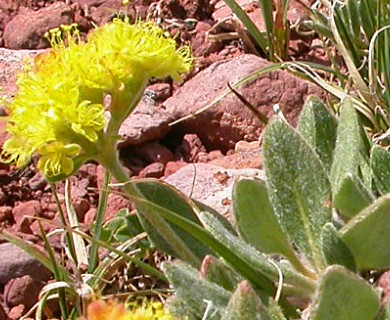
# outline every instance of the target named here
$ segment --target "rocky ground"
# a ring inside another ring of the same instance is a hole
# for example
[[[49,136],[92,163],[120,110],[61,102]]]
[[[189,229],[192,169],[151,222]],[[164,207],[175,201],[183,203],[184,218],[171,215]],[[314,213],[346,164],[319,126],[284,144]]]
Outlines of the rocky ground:
[[[121,130],[122,140],[120,147],[122,159],[132,179],[148,177],[164,179],[184,192],[208,204],[226,215],[229,211],[231,186],[236,176],[263,176],[261,152],[259,141],[263,126],[237,98],[230,95],[206,111],[194,116],[197,111],[209,105],[227,89],[227,83],[234,83],[253,71],[268,65],[267,61],[253,54],[239,38],[221,41],[221,35],[235,31],[232,22],[219,23],[232,14],[223,1],[193,0],[133,0],[128,11],[132,17],[151,17],[176,36],[179,44],[190,44],[196,57],[196,67],[181,87],[170,81],[150,84],[140,105],[135,112],[124,124]],[[33,56],[49,46],[43,35],[49,30],[61,24],[77,23],[84,38],[93,27],[108,21],[123,9],[122,0],[0,0],[0,83],[8,100],[18,91],[14,80],[24,58]],[[60,225],[57,208],[49,185],[33,165],[20,169],[1,164],[0,169],[0,226],[42,248],[39,226],[34,217],[46,218],[49,222],[44,224],[45,231],[51,231]],[[18,319],[36,302],[39,291],[50,278],[50,274],[33,259],[12,245],[0,240],[0,319]],[[287,118],[294,124],[307,96],[311,94],[324,95],[317,87],[286,72],[277,71],[269,74],[239,90],[255,107],[271,117],[274,112],[272,106],[278,103]],[[79,220],[87,226],[92,224],[95,218],[98,196],[94,189],[101,187],[104,174],[103,168],[93,162],[83,166],[72,180],[72,198]],[[326,56],[316,45],[316,39],[293,36],[291,43],[291,56],[297,58],[307,58],[326,63]],[[112,219],[121,208],[133,209],[131,203],[119,195],[110,194],[106,219]],[[241,4],[261,28],[263,24],[258,6],[249,0],[241,0]],[[292,23],[306,16],[305,9],[296,1],[292,0],[288,17]],[[5,130],[5,121],[0,121],[0,147],[7,137]],[[4,104],[0,109],[0,116],[7,116],[7,110]],[[53,240],[53,247],[61,251],[61,242]],[[57,190],[63,194],[64,184],[59,184]],[[188,120],[176,122],[189,115]],[[207,35],[212,35],[213,41]]]

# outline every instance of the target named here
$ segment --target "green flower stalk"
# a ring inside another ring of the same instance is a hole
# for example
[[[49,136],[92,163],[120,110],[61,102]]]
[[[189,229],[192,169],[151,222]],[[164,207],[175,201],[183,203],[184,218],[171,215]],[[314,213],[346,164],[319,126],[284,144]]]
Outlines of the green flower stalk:
[[[165,35],[164,31],[151,22],[138,22],[133,25],[116,19],[113,22],[96,29],[86,43],[82,42],[74,25],[53,30],[49,36],[52,46],[51,50],[37,56],[33,62],[26,66],[24,72],[20,74],[18,79],[19,93],[10,107],[11,114],[7,130],[12,137],[4,143],[1,159],[7,163],[14,163],[19,167],[27,165],[35,154],[38,158],[38,167],[50,181],[61,180],[75,172],[82,164],[89,160],[102,161],[106,166],[116,152],[116,145],[119,127],[137,105],[150,78],[164,78],[170,76],[181,82],[181,74],[189,71],[193,61],[188,46],[177,50],[175,41]],[[108,118],[103,102],[106,95],[111,95]]]

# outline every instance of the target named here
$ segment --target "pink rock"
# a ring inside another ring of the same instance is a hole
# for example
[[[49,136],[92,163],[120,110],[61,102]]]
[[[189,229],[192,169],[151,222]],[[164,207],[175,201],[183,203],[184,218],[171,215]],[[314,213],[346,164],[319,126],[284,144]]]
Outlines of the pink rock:
[[[261,169],[263,166],[263,159],[261,151],[259,147],[253,149],[236,152],[230,155],[210,161],[209,163],[215,165],[230,169],[239,169],[252,168]]]
[[[165,167],[163,163],[159,162],[155,162],[147,166],[139,173],[140,177],[145,178],[159,178],[163,176]]]
[[[33,234],[38,236],[42,236],[42,231],[41,233],[40,225],[41,225],[45,233],[48,233],[53,227],[53,222],[51,221],[38,221],[36,220],[32,222],[30,226],[29,226]]]
[[[167,163],[165,167],[164,176],[167,177],[178,171],[180,169],[188,165],[188,163],[181,161],[171,161]]]
[[[27,233],[31,233],[30,226],[32,222],[31,218],[28,217],[34,217],[39,216],[42,211],[41,206],[39,201],[35,200],[30,200],[30,201],[22,203],[18,205],[13,209],[12,213],[18,230]]]
[[[25,306],[22,304],[19,305],[14,307],[13,307],[8,314],[9,319],[12,320],[19,320],[27,310]]]
[[[86,213],[84,217],[84,222],[85,224],[90,225],[94,223],[96,218],[97,210],[96,208],[90,208]]]
[[[253,114],[248,108],[244,106],[234,94],[230,94],[217,104],[205,111],[173,126],[172,130],[174,134],[196,133],[208,150],[219,149],[223,151],[232,149],[239,140],[254,141],[258,140],[264,126]],[[199,73],[177,90],[173,96],[164,102],[165,110],[171,113],[173,118],[178,119],[191,115],[211,104],[216,99],[220,97],[227,88],[227,82],[234,84],[252,73],[270,65],[268,61],[253,55],[246,54],[230,60],[216,63]],[[254,107],[269,117],[276,116],[272,106],[279,104],[282,111],[289,121],[295,125],[305,100],[311,94],[324,95],[323,91],[316,86],[294,76],[286,71],[276,71],[264,75],[251,83],[238,90]]]
[[[84,221],[85,214],[87,213],[90,208],[90,204],[86,199],[82,198],[76,198],[72,200],[72,204],[74,208],[78,218],[79,222]]]
[[[219,150],[213,150],[208,153],[204,152],[200,152],[198,155],[198,162],[204,162],[206,163],[215,160],[220,159],[224,157],[223,153]]]
[[[22,277],[14,279],[10,281],[5,285],[4,292],[5,303],[11,307],[14,307],[22,304],[28,309],[32,307],[36,302],[38,298],[39,293],[43,286],[42,282],[34,280],[31,276],[27,275]]]
[[[209,22],[199,21],[196,26],[196,33],[194,38],[192,41],[193,52],[192,52],[194,56],[198,57],[207,56],[212,53],[220,50],[223,46],[222,42],[218,41],[213,41],[209,39],[207,32],[211,29],[212,26]]]
[[[385,305],[389,303],[390,301],[390,271],[385,271],[380,277],[378,281],[378,287],[382,289],[383,291],[382,300],[382,304]]]
[[[15,49],[28,49],[45,48],[49,47],[49,43],[44,37],[46,32],[53,28],[58,27],[62,24],[68,25],[74,22],[74,14],[70,6],[62,2],[56,2],[51,5],[43,8],[37,11],[30,10],[28,14],[24,13],[19,14],[12,19],[5,27],[3,36],[6,48]]]
[[[177,160],[181,160],[187,162],[194,162],[198,161],[199,153],[204,152],[206,152],[206,148],[204,147],[200,138],[195,134],[186,134],[183,138],[181,143],[176,149],[175,153],[175,157]]]

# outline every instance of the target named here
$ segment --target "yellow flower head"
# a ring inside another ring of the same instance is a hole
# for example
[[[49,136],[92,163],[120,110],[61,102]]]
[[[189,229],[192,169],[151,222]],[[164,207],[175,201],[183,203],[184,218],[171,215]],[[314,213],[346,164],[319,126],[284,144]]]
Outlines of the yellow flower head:
[[[129,310],[122,304],[117,303],[113,301],[104,302],[104,301],[99,300],[89,304],[87,312],[88,316],[87,316],[86,320],[113,320],[111,319],[120,320],[174,320],[173,316],[169,312],[160,302],[143,302],[142,306],[133,307],[133,308]]]
[[[1,159],[8,163],[14,162],[20,167],[25,165],[30,161],[33,154],[37,154],[40,158],[38,166],[49,179],[55,180],[71,174],[84,161],[97,158],[106,151],[100,140],[111,141],[122,122],[139,100],[149,78],[171,76],[177,80],[181,80],[180,74],[189,71],[193,62],[188,48],[176,49],[175,41],[166,37],[162,29],[150,22],[138,22],[134,25],[118,20],[96,29],[87,43],[82,43],[75,25],[53,29],[48,36],[53,49],[37,56],[18,77],[19,93],[10,107],[11,114],[8,128],[11,138],[4,144]],[[110,107],[111,119],[116,119],[116,123],[110,127],[110,139],[105,137],[106,120],[103,100],[105,95],[110,93],[112,100],[119,101],[115,108]]]
[[[89,80],[95,79],[96,83],[100,83],[104,80],[101,76],[101,72],[116,80],[108,85],[115,85],[119,86],[126,84],[134,78],[137,80],[140,76],[162,78],[170,76],[177,81],[182,81],[180,74],[188,72],[192,66],[193,60],[188,47],[183,47],[177,51],[175,40],[167,37],[162,29],[152,22],[138,22],[132,25],[116,18],[113,22],[95,30],[88,40],[88,44],[92,53],[94,67],[89,70],[88,76]]]

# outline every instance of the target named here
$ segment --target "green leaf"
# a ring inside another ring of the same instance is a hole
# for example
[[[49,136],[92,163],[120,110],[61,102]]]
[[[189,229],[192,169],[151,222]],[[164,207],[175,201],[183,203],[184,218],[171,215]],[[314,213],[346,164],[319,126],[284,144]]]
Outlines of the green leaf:
[[[270,200],[282,226],[289,238],[306,256],[319,272],[325,265],[321,250],[321,232],[323,226],[331,220],[331,211],[328,205],[331,198],[330,185],[326,171],[320,160],[313,150],[302,137],[290,126],[280,120],[272,120],[266,129],[264,137],[264,147],[265,166]]]
[[[337,121],[333,115],[329,111],[325,104],[316,96],[310,96],[303,107],[298,125],[298,130],[308,143],[315,151],[321,160],[327,171],[330,172],[333,160],[333,156],[336,142]]]
[[[358,320],[374,320],[380,309],[380,301],[377,293],[365,280],[350,272],[340,266],[333,266],[328,268],[320,280],[320,284],[313,310],[311,311],[310,319],[315,320],[345,320],[349,319]]]
[[[175,289],[175,295],[181,299],[185,304],[191,315],[196,315],[200,320],[204,316],[208,303],[211,307],[210,314],[216,311],[216,318],[206,318],[209,319],[219,319],[223,311],[226,307],[232,294],[214,283],[200,279],[197,270],[193,268],[189,265],[179,261],[173,262],[164,262],[162,266],[163,271],[166,276]]]
[[[371,166],[375,183],[378,190],[382,195],[390,192],[390,155],[389,151],[388,151],[383,148],[379,146],[373,146],[371,154]]]
[[[261,252],[266,253],[279,253],[289,260],[294,266],[298,270],[304,274],[308,275],[310,273],[297,257],[289,242],[289,241],[281,227],[270,203],[266,185],[263,181],[259,180],[241,179],[234,185],[233,194],[233,211],[237,228],[242,239],[246,241]]]
[[[370,189],[371,183],[371,175],[368,160],[368,152],[363,137],[363,130],[357,113],[350,99],[345,99],[342,103],[340,111],[339,123],[338,125],[336,146],[333,164],[331,171],[331,181],[333,194],[335,199],[337,198],[347,175],[351,174],[356,177],[360,178],[365,186]]]
[[[200,271],[200,276],[201,278],[217,284],[227,290],[233,292],[238,284],[243,280],[242,276],[241,276],[234,270],[220,259],[218,259],[212,256],[206,256],[203,261]]]
[[[235,219],[235,223],[239,233],[242,238],[261,252],[268,253],[278,253],[283,255],[289,259],[295,254],[291,247],[287,238],[280,226],[277,218],[270,203],[266,186],[264,182],[260,180],[241,179],[234,185],[232,201],[233,203],[233,211]]]
[[[353,255],[350,250],[339,236],[337,231],[331,223],[327,223],[323,228],[322,240],[323,244],[323,251],[327,265],[341,265],[348,269],[352,271],[356,271],[356,263]]]
[[[351,173],[347,173],[341,183],[340,188],[338,192],[335,196],[333,202],[334,207],[338,209],[343,216],[347,218],[351,218],[353,217],[373,202],[375,198],[371,191],[366,188],[359,178],[358,178]]]
[[[201,212],[199,217],[207,230],[221,243],[225,246],[238,257],[237,262],[238,262],[240,258],[240,263],[236,263],[234,265],[228,260],[229,264],[233,265],[236,271],[243,275],[255,285],[256,289],[261,289],[269,295],[267,296],[274,296],[276,290],[273,284],[270,280],[275,281],[279,278],[278,269],[283,273],[284,279],[284,283],[292,286],[302,293],[312,294],[313,288],[313,281],[299,273],[294,269],[276,265],[270,261],[269,257],[259,252],[253,247],[246,243],[241,239],[227,232],[225,228],[211,215],[206,212]],[[252,270],[249,274],[247,265],[251,266]],[[260,282],[261,286],[255,284]]]
[[[390,221],[389,217],[390,207],[390,193],[378,199],[351,220],[339,230],[340,236],[350,249],[355,258],[357,265],[359,269],[379,269],[381,270],[390,268],[390,248],[389,244],[390,240]]]
[[[221,320],[267,320],[271,319],[268,316],[267,311],[262,302],[253,289],[248,281],[242,281],[238,286],[236,290],[232,296],[224,313]]]
[[[190,221],[200,225],[200,223],[194,210],[194,204],[187,198],[174,188],[158,180],[151,179],[149,180],[135,181],[134,184],[136,188],[140,191],[144,198],[158,205],[182,216]],[[148,235],[156,246],[161,250],[173,256],[180,257],[180,252],[176,252],[171,246],[142,215],[143,210],[149,210],[141,205],[142,206],[137,206],[141,223]],[[172,229],[180,238],[195,256],[201,261],[206,255],[211,253],[211,250],[201,242],[199,241],[190,234],[174,224],[169,223]]]

